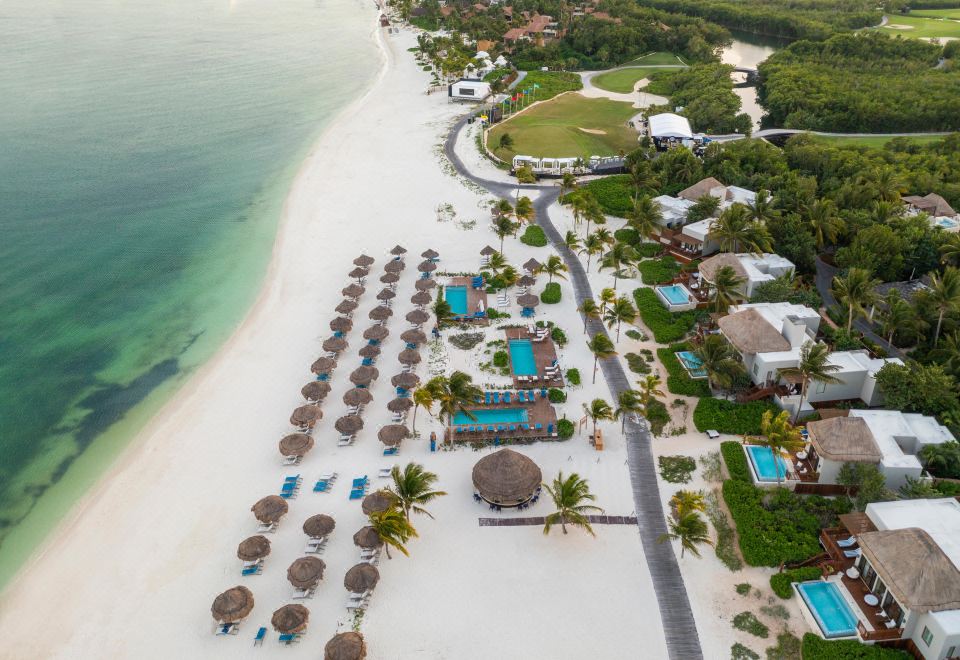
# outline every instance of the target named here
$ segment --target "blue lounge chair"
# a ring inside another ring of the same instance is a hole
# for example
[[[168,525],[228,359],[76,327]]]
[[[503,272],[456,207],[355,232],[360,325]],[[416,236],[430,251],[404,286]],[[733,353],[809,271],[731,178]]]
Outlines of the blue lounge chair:
[[[844,550],[843,553],[845,557],[850,558],[859,558],[861,555],[861,550],[859,548],[852,550]]]
[[[267,627],[260,627],[258,630],[256,635],[254,639],[254,646],[256,647],[261,646],[265,638],[267,631]]]
[[[515,432],[516,430],[516,426],[512,424],[510,425],[509,426],[509,431],[511,432]]]
[[[326,492],[329,486],[329,482],[322,480],[318,480],[315,485],[313,491],[316,492]]]
[[[379,344],[379,340],[374,339],[370,339],[369,341],[368,339],[368,345],[375,345]]]
[[[299,485],[295,482],[286,482],[282,485],[281,492],[287,492],[295,490]]]
[[[362,365],[365,366],[372,366],[373,362],[372,358],[364,358],[362,361]]]
[[[487,428],[487,432],[493,432],[495,431],[495,427],[492,425],[488,425]]]
[[[417,348],[416,344],[411,343],[407,343],[406,346],[407,349],[414,350]]]
[[[530,425],[526,423],[522,424],[521,425],[522,430],[527,431],[531,430],[530,429]]]
[[[462,434],[463,430],[463,428],[461,427],[456,427],[455,429],[455,433],[458,434]]]
[[[548,434],[552,434],[553,432],[553,424],[548,424],[547,431]]]
[[[257,575],[261,573],[262,569],[262,564],[258,563],[257,564],[243,568],[241,573],[243,577],[244,576]]]
[[[835,541],[840,548],[848,548],[856,544],[857,542],[855,537],[851,536],[850,538]]]
[[[353,479],[352,484],[352,488],[360,488],[366,485],[368,481],[367,476],[357,478]]]
[[[543,426],[542,423],[536,423],[534,428],[538,431],[542,430]]]
[[[500,439],[499,437],[495,437],[494,440],[494,446],[499,446],[500,444]]]
[[[284,633],[279,635],[279,642],[288,645],[292,643],[296,640],[297,633]]]
[[[535,314],[534,310],[530,308],[523,308],[521,312],[521,316],[525,318],[530,318],[534,316]]]
[[[517,398],[518,402],[525,402],[525,394],[523,390],[519,390],[517,393]]]
[[[329,374],[318,374],[316,380],[319,381],[323,382],[329,380]]]
[[[541,398],[547,398],[548,396],[548,390],[545,388],[541,388],[540,392],[541,396]]]
[[[498,432],[502,432],[506,430],[504,425],[497,425],[497,430]]]
[[[298,475],[289,475],[285,477],[285,482],[299,482],[301,478],[301,474],[296,474]]]
[[[509,404],[511,401],[512,396],[510,391],[504,393],[504,402]]]
[[[499,404],[500,402],[500,393],[498,392],[494,392],[493,395],[493,403],[495,404]]]
[[[349,498],[351,500],[362,499],[365,495],[365,489],[355,489],[350,491]]]
[[[344,335],[345,334],[341,331],[337,331],[336,333],[335,331],[333,336],[337,338],[342,338]]]
[[[491,392],[487,391],[486,393],[485,391],[485,404],[490,406],[491,402]]]
[[[217,630],[217,635],[227,635],[231,633],[231,632],[237,624],[230,622],[232,623],[225,623],[218,625]]]
[[[391,447],[389,448],[385,448],[383,452],[384,457],[385,456],[393,456],[398,454],[399,448],[400,447]]]

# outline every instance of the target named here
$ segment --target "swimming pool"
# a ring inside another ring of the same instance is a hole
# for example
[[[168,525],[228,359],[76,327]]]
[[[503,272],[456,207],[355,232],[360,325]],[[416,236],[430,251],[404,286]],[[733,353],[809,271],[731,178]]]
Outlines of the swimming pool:
[[[461,410],[454,414],[453,425],[471,425],[482,424],[486,425],[499,424],[508,424],[525,423],[529,421],[528,412],[525,408],[502,408],[498,409],[475,409],[470,411],[477,419],[472,419]]]
[[[448,286],[444,292],[445,299],[449,304],[454,315],[460,316],[464,316],[468,314],[467,303],[467,290],[465,286]]]
[[[857,619],[835,584],[831,582],[812,581],[796,584],[797,589],[826,638],[844,637],[856,635],[857,629]]]
[[[768,482],[773,482],[777,481],[777,474],[775,470],[774,457],[772,451],[769,447],[755,445],[744,445],[746,450],[757,481]],[[780,480],[784,480],[787,474],[788,464],[782,457],[778,456],[776,461],[779,465],[779,472]]]
[[[513,374],[526,376],[531,375],[537,375],[536,365],[531,341],[526,339],[510,340],[508,345],[512,366]]]
[[[952,230],[957,229],[958,225],[957,221],[946,217],[936,218],[935,224],[940,227],[948,230]]]
[[[689,304],[690,300],[690,295],[688,290],[682,285],[676,284],[674,285],[657,287],[657,290],[666,300],[672,306]]]
[[[706,378],[708,373],[702,367],[702,360],[693,353],[689,351],[682,351],[675,354],[682,365],[687,371],[690,377],[695,379]]]

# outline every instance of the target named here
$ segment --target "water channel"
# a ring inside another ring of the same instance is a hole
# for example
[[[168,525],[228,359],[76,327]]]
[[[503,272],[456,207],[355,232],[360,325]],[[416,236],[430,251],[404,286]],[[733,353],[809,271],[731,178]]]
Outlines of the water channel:
[[[731,30],[733,41],[731,45],[723,51],[721,58],[722,62],[736,66],[755,68],[777,50],[786,46],[789,42],[785,40],[771,37],[766,37],[749,33]],[[747,113],[753,121],[754,129],[758,129],[764,111],[757,101],[757,90],[755,86],[743,87],[734,87],[734,92],[741,98],[742,106],[742,111]],[[734,72],[732,76],[736,84],[746,83],[746,73]]]

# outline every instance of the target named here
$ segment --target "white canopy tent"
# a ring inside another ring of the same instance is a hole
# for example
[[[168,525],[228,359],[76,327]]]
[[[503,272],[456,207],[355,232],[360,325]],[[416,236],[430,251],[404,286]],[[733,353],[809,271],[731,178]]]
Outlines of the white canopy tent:
[[[663,113],[655,115],[649,117],[649,129],[651,137],[660,139],[665,138],[690,139],[694,136],[689,122],[686,118],[676,114],[670,113]]]

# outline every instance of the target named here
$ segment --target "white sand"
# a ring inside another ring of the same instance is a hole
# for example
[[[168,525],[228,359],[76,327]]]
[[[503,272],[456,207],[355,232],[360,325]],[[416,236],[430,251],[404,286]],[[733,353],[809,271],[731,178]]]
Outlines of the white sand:
[[[497,241],[486,225],[485,200],[442,171],[436,150],[452,118],[464,111],[441,95],[424,96],[427,78],[405,51],[415,40],[405,33],[387,37],[386,65],[369,95],[349,108],[317,144],[290,193],[267,282],[255,308],[225,347],[162,412],[0,599],[0,656],[12,658],[151,658],[320,657],[324,643],[339,629],[350,628],[341,577],[358,558],[350,536],[365,522],[358,503],[346,499],[350,479],[387,465],[375,432],[386,420],[393,373],[420,252],[431,246],[440,252],[442,270],[475,270],[479,247]],[[598,526],[595,540],[579,532],[544,537],[538,527],[478,527],[477,518],[491,513],[473,502],[470,467],[483,454],[466,449],[431,454],[423,440],[406,442],[398,462],[417,460],[440,475],[440,486],[450,494],[431,507],[437,520],[417,519],[421,537],[410,545],[412,557],[381,561],[382,581],[360,626],[370,645],[370,658],[495,658],[666,657],[662,626],[637,531],[633,526]],[[296,470],[281,467],[275,443],[289,429],[287,417],[302,402],[298,389],[311,378],[308,366],[319,353],[353,258],[362,251],[378,258],[325,407],[325,418],[315,431],[317,446]],[[345,408],[340,400],[357,357],[387,251],[398,241],[410,249],[398,296],[364,429],[353,447],[336,449],[333,423]],[[253,633],[292,595],[284,570],[303,550],[302,520],[320,511],[334,515],[338,525],[324,556],[328,570],[315,598],[306,602],[312,613],[307,635],[296,648],[281,648],[272,629],[263,648],[252,650]],[[538,461],[547,480],[561,470],[584,474],[608,514],[630,515],[633,509],[623,444],[616,425],[608,425],[606,452],[595,453],[581,435],[564,444],[543,443],[520,449]],[[262,576],[240,578],[236,544],[256,529],[249,507],[260,497],[277,492],[285,474],[303,473],[306,487],[281,525]],[[560,411],[578,418],[581,403],[596,396],[610,397],[601,376],[595,389],[589,386],[591,361],[586,352],[570,286],[563,283],[563,301],[548,312],[566,328],[571,343],[560,358],[566,367],[579,366],[586,383]],[[237,584],[249,585],[258,604],[236,637],[215,638],[209,608],[216,593]],[[341,478],[330,494],[313,495],[309,482],[325,470],[336,470]],[[515,263],[550,254],[509,240],[504,252]],[[460,220],[479,220],[476,230],[466,231],[456,221],[438,222],[436,208],[449,202]],[[703,635],[707,658],[727,650]],[[470,359],[449,347],[451,367]],[[421,411],[418,430],[428,432],[432,423]],[[529,514],[542,515],[550,510],[542,500]]]
[[[649,83],[649,79],[645,78],[636,81],[632,93],[622,93],[605,90],[593,84],[593,78],[607,71],[580,72],[584,87],[579,93],[588,98],[604,98],[616,101],[631,103],[632,107],[639,109],[645,108],[655,105],[664,105],[670,100],[665,97],[642,91]]]

